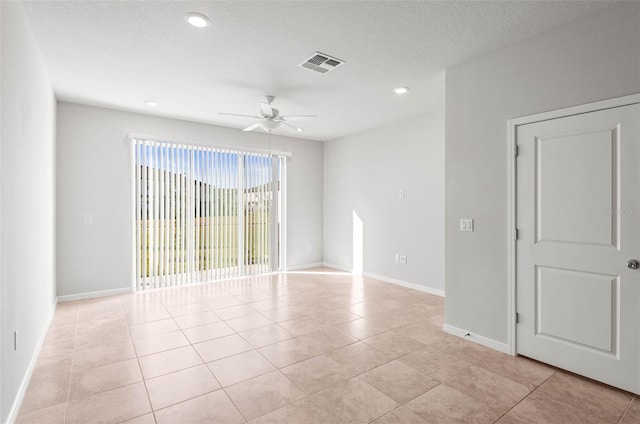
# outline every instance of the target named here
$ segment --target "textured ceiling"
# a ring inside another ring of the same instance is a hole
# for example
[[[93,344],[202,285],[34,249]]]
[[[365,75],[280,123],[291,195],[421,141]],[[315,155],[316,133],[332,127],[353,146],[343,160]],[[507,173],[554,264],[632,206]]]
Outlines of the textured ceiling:
[[[252,114],[258,113],[258,104],[268,93],[276,96],[275,106],[284,114],[317,114],[318,120],[300,124],[306,131],[291,135],[317,140],[328,140],[418,115],[444,106],[444,69],[609,6],[613,2],[565,1],[464,2],[444,1],[236,1],[214,2],[152,1],[37,1],[22,3],[42,52],[58,99],[241,128],[254,122],[250,119],[221,116],[217,112]],[[319,74],[296,66],[317,50],[347,61],[329,74]],[[210,17],[213,25],[198,30],[185,23],[184,13],[195,10]],[[392,92],[392,88],[403,84],[412,88],[407,95],[400,97]],[[144,100],[157,100],[160,106],[152,109],[144,104]]]

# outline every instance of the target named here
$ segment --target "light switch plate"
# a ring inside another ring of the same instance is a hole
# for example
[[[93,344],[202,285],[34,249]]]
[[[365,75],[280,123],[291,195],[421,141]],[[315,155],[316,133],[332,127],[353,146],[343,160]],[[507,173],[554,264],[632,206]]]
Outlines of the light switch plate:
[[[474,224],[473,219],[460,219],[460,231],[467,232],[473,232],[474,230]]]

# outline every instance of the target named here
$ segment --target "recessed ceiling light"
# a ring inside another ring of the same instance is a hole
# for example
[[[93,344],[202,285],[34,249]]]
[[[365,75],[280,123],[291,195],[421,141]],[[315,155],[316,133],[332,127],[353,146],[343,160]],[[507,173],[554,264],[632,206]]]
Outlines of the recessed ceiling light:
[[[304,130],[301,128],[296,128],[298,132],[302,132]]]
[[[144,102],[147,106],[151,107],[155,107],[159,105],[158,104],[156,101],[148,100]]]
[[[404,94],[408,92],[409,88],[407,87],[398,87],[393,90],[396,94]]]
[[[210,19],[206,16],[202,14],[194,12],[190,12],[185,15],[185,19],[186,19],[188,23],[195,27],[201,28],[206,27],[210,25]]]

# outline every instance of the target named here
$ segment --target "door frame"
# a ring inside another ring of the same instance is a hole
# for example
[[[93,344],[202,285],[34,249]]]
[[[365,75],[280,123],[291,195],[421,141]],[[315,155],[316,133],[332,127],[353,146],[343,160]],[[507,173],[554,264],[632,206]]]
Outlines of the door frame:
[[[517,328],[516,319],[516,296],[517,284],[516,271],[517,249],[516,245],[517,223],[517,149],[517,130],[519,126],[549,120],[625,106],[640,103],[640,93],[599,101],[581,105],[530,115],[507,120],[508,141],[507,145],[508,167],[508,195],[507,199],[508,205],[507,233],[508,253],[508,306],[507,310],[508,336],[508,353],[513,356],[517,356],[516,335]]]

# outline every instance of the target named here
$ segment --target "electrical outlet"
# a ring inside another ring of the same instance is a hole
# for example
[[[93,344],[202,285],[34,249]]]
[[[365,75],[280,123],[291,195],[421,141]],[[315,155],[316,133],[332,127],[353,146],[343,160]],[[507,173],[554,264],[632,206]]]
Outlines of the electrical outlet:
[[[407,264],[407,257],[403,255],[401,255],[399,259],[400,259],[400,263],[403,264]]]
[[[395,262],[398,263],[399,263],[400,259],[400,255],[399,254],[395,254]]]
[[[92,224],[92,215],[86,214],[88,215],[84,215],[84,223],[85,225],[89,225]]]

